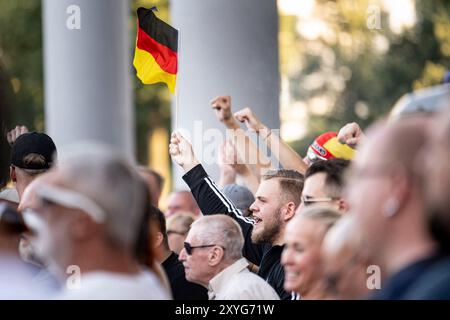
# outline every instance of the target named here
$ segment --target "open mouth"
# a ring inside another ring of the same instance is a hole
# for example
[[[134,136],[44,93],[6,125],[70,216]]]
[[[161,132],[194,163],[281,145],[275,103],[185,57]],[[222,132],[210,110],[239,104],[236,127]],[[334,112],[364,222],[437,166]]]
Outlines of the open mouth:
[[[262,219],[256,216],[252,216],[252,217],[255,222],[255,224],[258,224],[262,222]]]

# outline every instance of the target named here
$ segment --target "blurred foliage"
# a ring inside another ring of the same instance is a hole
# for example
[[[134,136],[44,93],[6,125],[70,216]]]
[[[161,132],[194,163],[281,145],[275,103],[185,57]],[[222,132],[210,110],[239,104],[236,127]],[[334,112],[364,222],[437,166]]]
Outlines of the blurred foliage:
[[[15,94],[10,100],[11,107],[11,121],[5,124],[9,129],[17,123],[24,124],[32,129],[43,130],[43,88],[42,47],[41,2],[37,0],[18,0],[14,1],[0,0],[0,58]]]
[[[450,1],[438,0],[415,0],[416,18],[415,24],[399,33],[391,30],[388,19],[388,12],[384,11],[382,2],[370,0],[338,0],[334,1],[316,0],[315,14],[324,26],[321,36],[314,39],[303,37],[300,28],[304,27],[295,16],[282,16],[280,27],[281,55],[281,71],[288,76],[290,94],[293,100],[303,102],[307,115],[307,135],[300,140],[290,143],[301,155],[316,136],[326,131],[336,131],[347,122],[355,121],[365,127],[388,112],[399,97],[411,90],[433,85],[439,84],[446,70],[450,69]],[[367,8],[376,4],[380,9],[379,19],[381,28],[368,28],[368,17],[371,13]]]

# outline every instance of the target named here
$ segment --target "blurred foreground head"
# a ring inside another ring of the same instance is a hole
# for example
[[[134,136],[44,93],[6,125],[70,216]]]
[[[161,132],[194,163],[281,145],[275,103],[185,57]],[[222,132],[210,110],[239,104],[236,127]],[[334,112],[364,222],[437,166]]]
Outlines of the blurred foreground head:
[[[29,228],[33,230],[36,236],[33,243],[40,256],[53,266],[57,266],[61,272],[69,265],[79,265],[83,270],[107,267],[108,261],[103,258],[109,255],[122,255],[128,258],[133,257],[139,231],[139,225],[143,218],[148,202],[146,185],[133,168],[121,154],[101,144],[85,143],[67,150],[64,156],[60,158],[57,166],[39,178],[44,180],[36,192],[39,204],[32,209],[24,211],[24,218]],[[87,265],[83,269],[81,265],[87,261]]]
[[[439,242],[442,248],[450,251],[450,148],[450,98],[448,107],[436,115],[433,125],[429,129],[429,140],[423,151],[421,159],[425,165],[423,170],[424,176],[424,191],[426,199],[426,207],[427,215],[432,232],[434,236]]]

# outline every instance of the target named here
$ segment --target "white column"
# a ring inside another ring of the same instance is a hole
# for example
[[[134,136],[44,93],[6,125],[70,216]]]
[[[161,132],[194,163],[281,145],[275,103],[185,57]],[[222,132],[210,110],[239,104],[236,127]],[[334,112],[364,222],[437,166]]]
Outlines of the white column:
[[[47,131],[59,148],[78,140],[93,139],[110,144],[121,149],[131,158],[134,153],[134,135],[131,87],[130,77],[132,72],[131,43],[129,37],[129,18],[130,6],[128,0],[43,0],[44,73],[45,87],[45,117]]]
[[[211,128],[219,128],[224,132],[223,127],[216,119],[209,105],[210,99],[218,95],[227,94],[232,96],[233,111],[250,105],[261,120],[272,128],[279,128],[279,72],[278,41],[278,18],[276,0],[170,0],[173,26],[180,30],[180,70],[179,89],[180,93],[179,126],[188,130],[193,134],[195,121],[199,121],[204,130]],[[181,171],[174,167],[174,187],[186,188],[181,178]],[[208,142],[193,141],[196,152],[205,154]],[[218,166],[214,165],[206,165],[208,172],[216,178]],[[175,127],[175,104],[172,108],[172,127]]]

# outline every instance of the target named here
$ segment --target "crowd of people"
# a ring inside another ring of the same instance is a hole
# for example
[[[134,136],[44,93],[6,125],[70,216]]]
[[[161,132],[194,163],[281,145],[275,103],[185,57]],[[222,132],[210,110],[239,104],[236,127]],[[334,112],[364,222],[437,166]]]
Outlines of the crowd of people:
[[[31,132],[19,125],[2,138],[10,145],[10,183],[0,192],[0,299],[119,299],[236,300],[373,299],[450,299],[450,99],[433,112],[410,112],[398,117],[380,120],[363,132],[357,123],[344,124],[339,132],[325,132],[314,140],[304,154],[298,154],[272,130],[263,124],[249,107],[232,113],[230,96],[220,96],[211,100],[210,105],[217,118],[233,135],[218,148],[219,181],[213,181],[194,153],[192,144],[179,131],[172,134],[168,151],[174,163],[184,171],[185,190],[175,190],[169,195],[165,208],[159,206],[165,180],[154,169],[130,163],[120,151],[96,142],[77,143],[59,154],[52,138],[44,133]],[[251,139],[245,129],[252,131],[272,150],[279,163],[276,167]]]

